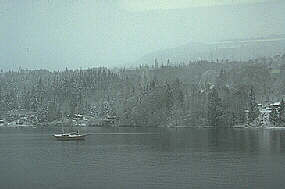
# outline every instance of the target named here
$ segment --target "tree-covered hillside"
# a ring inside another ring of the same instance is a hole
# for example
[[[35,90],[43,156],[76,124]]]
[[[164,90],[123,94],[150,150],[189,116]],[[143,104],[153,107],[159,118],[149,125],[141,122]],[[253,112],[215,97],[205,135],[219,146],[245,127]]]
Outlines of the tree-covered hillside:
[[[199,126],[204,125],[226,127],[244,123],[256,119],[258,115],[256,109],[258,103],[269,103],[281,99],[285,93],[285,54],[272,57],[253,60],[243,62],[233,62],[217,60],[213,62],[205,61],[182,63],[168,61],[164,62],[155,61],[153,66],[143,65],[135,69],[123,68],[119,70],[110,70],[106,68],[100,68],[84,70],[68,70],[57,72],[52,72],[44,70],[20,70],[16,72],[0,72],[0,118],[12,121],[18,117],[11,116],[11,112],[20,111],[32,114],[34,123],[42,123],[58,120],[78,114],[82,114],[97,119],[102,119],[115,115],[119,120],[121,125],[144,126],[173,126],[177,125],[190,126]],[[245,110],[249,111],[248,120],[245,114]]]

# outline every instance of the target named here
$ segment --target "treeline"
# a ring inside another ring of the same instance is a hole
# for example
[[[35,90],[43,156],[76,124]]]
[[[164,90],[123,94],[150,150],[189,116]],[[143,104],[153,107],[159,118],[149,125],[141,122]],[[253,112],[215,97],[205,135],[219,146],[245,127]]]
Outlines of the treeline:
[[[283,98],[280,103],[280,106],[277,108],[272,108],[272,110],[269,115],[270,122],[271,122],[273,126],[285,126],[285,104]]]
[[[51,72],[44,70],[31,71],[21,70],[17,72],[11,72],[1,73],[0,88],[0,111],[3,113],[14,110],[23,110],[30,111],[35,113],[39,122],[51,121],[69,115],[74,115],[74,113],[81,113],[85,114],[91,111],[93,102],[101,99],[116,93],[116,89],[120,89],[121,81],[117,73],[112,72],[105,68],[97,68],[99,69],[77,70],[67,70],[60,72]]]
[[[35,114],[35,122],[48,122],[61,119],[76,114],[82,114],[91,116],[95,118],[104,118],[110,116],[118,116],[121,125],[152,126],[176,125],[193,126],[205,125],[226,127],[253,121],[258,117],[257,103],[268,103],[272,101],[280,101],[285,91],[285,55],[276,57],[251,60],[246,62],[212,61],[202,61],[183,63],[174,63],[169,60],[165,64],[155,61],[154,66],[141,66],[135,69],[110,70],[106,68],[101,68],[82,70],[70,70],[51,72],[44,70],[24,70],[5,72],[0,72],[0,116],[5,117],[10,111],[21,110]]]
[[[265,58],[253,60],[246,62],[210,62],[206,61],[192,62],[188,64],[180,64],[166,66],[162,64],[158,67],[158,63],[152,68],[141,66],[140,78],[144,81],[144,88],[130,98],[126,98],[125,105],[125,110],[120,112],[122,119],[137,125],[171,125],[195,126],[204,125],[225,127],[254,122],[259,115],[258,103],[265,105],[276,101],[280,101],[285,93],[285,87],[284,83],[285,79],[285,56],[274,58]],[[134,77],[130,80],[134,81],[138,77]],[[128,77],[133,75],[129,72]]]

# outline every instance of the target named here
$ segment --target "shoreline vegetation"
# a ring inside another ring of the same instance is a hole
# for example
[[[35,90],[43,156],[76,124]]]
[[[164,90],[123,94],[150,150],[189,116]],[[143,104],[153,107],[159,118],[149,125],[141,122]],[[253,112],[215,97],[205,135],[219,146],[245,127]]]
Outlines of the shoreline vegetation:
[[[234,61],[224,60],[206,61],[173,62],[169,59],[159,62],[156,58],[151,65],[141,65],[135,69],[131,68],[109,69],[102,67],[83,70],[71,70],[67,69],[63,71],[33,70],[26,70],[20,69],[16,71],[0,72],[0,126],[17,126],[30,125],[34,127],[43,126],[59,126],[63,125],[86,126],[92,126],[169,127],[231,127],[236,128],[243,127],[280,127],[285,126],[284,99],[285,91],[285,53],[272,57],[265,57],[243,61]],[[273,104],[279,102],[278,107]]]

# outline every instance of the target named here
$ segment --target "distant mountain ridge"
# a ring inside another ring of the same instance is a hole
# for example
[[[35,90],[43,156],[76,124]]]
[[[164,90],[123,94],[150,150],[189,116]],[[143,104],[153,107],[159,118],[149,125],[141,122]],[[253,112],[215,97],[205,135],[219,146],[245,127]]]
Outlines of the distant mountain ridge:
[[[277,54],[281,54],[285,53],[285,34],[281,34],[279,35],[272,35],[268,37],[261,37],[241,39],[234,39],[216,42],[203,43],[191,42],[185,45],[180,46],[175,48],[164,49],[147,54],[141,58],[136,62],[139,64],[152,64],[156,58],[160,62],[166,63],[167,59],[169,59],[173,62],[185,62],[199,60],[214,60],[218,59],[239,60],[244,60],[253,59],[266,56],[267,57],[273,56]]]
[[[285,34],[274,34],[270,35],[266,37],[254,37],[246,38],[230,39],[219,41],[222,42],[227,42],[232,41],[230,42],[246,41],[262,40],[271,40],[284,38],[285,40]]]

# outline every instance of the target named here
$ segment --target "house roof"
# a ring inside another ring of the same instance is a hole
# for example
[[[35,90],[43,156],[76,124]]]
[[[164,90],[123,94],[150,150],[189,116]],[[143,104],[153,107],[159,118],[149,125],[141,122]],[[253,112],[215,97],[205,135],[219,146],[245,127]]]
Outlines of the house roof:
[[[280,102],[276,102],[269,105],[275,106],[279,106],[280,104]]]

